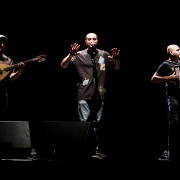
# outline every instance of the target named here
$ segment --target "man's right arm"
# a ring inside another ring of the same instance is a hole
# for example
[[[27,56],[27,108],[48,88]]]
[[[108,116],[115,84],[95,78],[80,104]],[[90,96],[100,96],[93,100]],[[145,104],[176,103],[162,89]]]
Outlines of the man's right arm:
[[[69,64],[72,59],[77,53],[78,49],[79,51],[80,45],[76,43],[72,44],[71,43],[71,47],[70,52],[62,61],[60,65],[61,68],[68,68]]]
[[[60,65],[61,68],[68,68],[70,62],[73,57],[74,56],[69,53],[62,61]]]
[[[175,75],[175,73],[171,74],[173,75],[165,76],[161,76],[156,72],[155,72],[152,77],[151,80],[152,83],[161,83],[169,80],[178,79],[178,75]]]

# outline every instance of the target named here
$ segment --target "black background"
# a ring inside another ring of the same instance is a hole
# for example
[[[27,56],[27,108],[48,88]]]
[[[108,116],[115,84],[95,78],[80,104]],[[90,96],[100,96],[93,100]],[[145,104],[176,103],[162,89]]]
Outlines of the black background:
[[[32,63],[27,65],[21,77],[9,85],[9,110],[8,119],[15,121],[30,121],[37,122],[46,120],[51,121],[74,121],[76,117],[75,89],[71,72],[65,72],[59,67],[62,58],[68,54],[70,49],[70,44],[76,42],[80,44],[82,50],[84,47],[84,38],[87,33],[94,32],[99,36],[99,48],[104,49],[110,52],[111,48],[116,47],[120,48],[121,71],[118,77],[111,77],[108,99],[106,109],[107,120],[110,125],[107,129],[107,135],[113,143],[109,145],[115,145],[114,149],[122,145],[125,149],[128,148],[128,152],[154,155],[160,145],[164,140],[164,134],[166,134],[166,107],[164,87],[159,84],[152,84],[150,80],[153,74],[160,63],[167,58],[166,51],[166,46],[173,43],[180,44],[180,38],[177,28],[175,32],[168,27],[166,17],[162,18],[157,11],[158,16],[153,15],[145,8],[140,11],[139,16],[134,8],[128,16],[120,11],[124,8],[115,6],[112,13],[105,11],[106,7],[101,13],[88,7],[80,8],[71,4],[74,9],[70,10],[68,5],[44,4],[38,5],[33,3],[29,4],[27,3],[20,6],[11,4],[12,10],[8,9],[10,5],[5,5],[2,13],[6,18],[2,18],[0,32],[8,37],[8,46],[6,50],[6,54],[12,57],[17,64],[19,61],[29,59],[41,54],[47,54],[46,61],[39,63]],[[12,14],[7,16],[8,13]]]

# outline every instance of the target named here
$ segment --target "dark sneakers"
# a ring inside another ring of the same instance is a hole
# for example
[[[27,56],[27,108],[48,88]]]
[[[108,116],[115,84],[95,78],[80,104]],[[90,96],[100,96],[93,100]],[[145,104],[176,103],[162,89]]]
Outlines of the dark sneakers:
[[[96,149],[95,153],[92,155],[92,158],[101,159],[106,159],[107,157],[107,156],[99,151],[99,149]]]
[[[162,161],[170,161],[170,155],[168,150],[164,150],[160,157],[157,158],[157,160]]]

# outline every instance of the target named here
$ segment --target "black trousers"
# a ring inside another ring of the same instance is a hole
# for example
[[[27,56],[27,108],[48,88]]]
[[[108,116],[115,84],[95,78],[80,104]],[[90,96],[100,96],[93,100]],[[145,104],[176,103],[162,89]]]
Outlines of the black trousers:
[[[169,127],[169,132],[168,143],[170,158],[171,160],[176,161],[176,160],[180,161],[180,118],[179,114],[180,108],[179,104],[180,102],[179,100],[180,98],[167,97],[168,107],[169,115],[168,113]]]

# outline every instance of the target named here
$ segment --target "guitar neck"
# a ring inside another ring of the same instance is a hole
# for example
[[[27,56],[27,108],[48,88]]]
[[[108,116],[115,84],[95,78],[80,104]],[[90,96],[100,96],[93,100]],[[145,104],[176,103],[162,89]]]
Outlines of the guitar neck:
[[[14,64],[14,65],[9,66],[3,69],[3,70],[8,71],[18,68],[18,64]],[[35,58],[31,58],[33,59],[30,59],[22,62],[25,64],[27,64],[31,62],[35,61]]]

